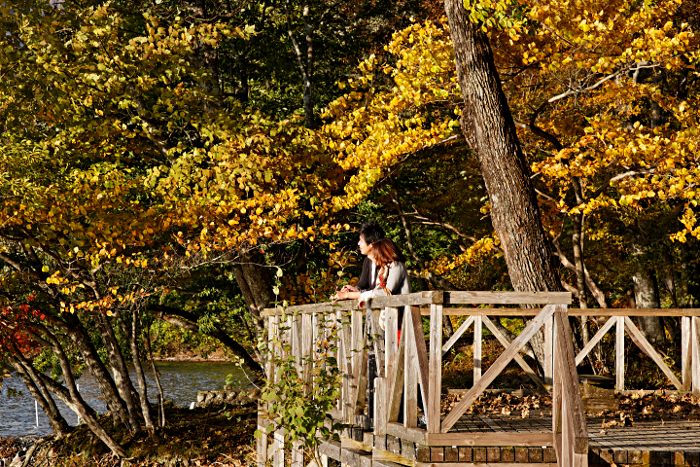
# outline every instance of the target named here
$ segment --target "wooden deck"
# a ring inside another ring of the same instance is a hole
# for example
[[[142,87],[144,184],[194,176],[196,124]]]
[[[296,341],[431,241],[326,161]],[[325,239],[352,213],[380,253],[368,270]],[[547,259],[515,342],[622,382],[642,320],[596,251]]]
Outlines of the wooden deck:
[[[637,464],[651,466],[682,465],[699,466],[700,423],[694,421],[639,422],[632,427],[609,427],[601,431],[601,420],[585,418],[576,367],[608,331],[616,331],[616,385],[624,389],[624,344],[625,334],[659,366],[677,390],[700,390],[700,319],[700,310],[585,310],[588,315],[610,317],[579,355],[575,355],[568,316],[585,312],[567,309],[572,297],[567,293],[445,292],[439,291],[377,298],[361,311],[351,302],[316,304],[265,311],[270,340],[288,341],[291,354],[299,361],[314,360],[315,344],[325,333],[316,323],[332,321],[339,331],[336,357],[344,372],[342,390],[333,417],[351,427],[341,433],[342,443],[324,443],[324,465],[331,459],[351,467],[391,465],[461,467],[496,464],[511,467],[533,465],[585,466]],[[548,414],[539,418],[501,417],[468,414],[469,408],[511,361],[517,363],[539,388],[551,390],[553,406]],[[442,357],[470,326],[474,331],[474,384],[447,414],[441,414],[442,384]],[[683,357],[681,377],[676,376],[635,326],[628,316],[658,314],[682,317]],[[284,440],[284,428],[261,438],[258,443],[258,462],[261,466],[271,461],[274,466],[306,467],[309,463],[296,443],[289,449]],[[525,344],[538,334],[544,341],[545,359],[543,379],[518,355]],[[480,342],[482,326],[486,326],[504,347],[503,353],[482,374]],[[532,316],[526,328],[511,342],[500,333],[488,316]],[[463,315],[467,318],[452,338],[445,342],[442,335],[443,315]],[[369,407],[366,387],[368,355],[376,357],[377,373],[373,407]],[[429,316],[429,338],[427,344],[424,338],[422,316]],[[381,308],[386,316],[386,331],[382,333],[377,324]],[[425,425],[418,424],[419,398],[426,415]],[[400,306],[406,307],[400,327],[398,320]],[[484,305],[512,306],[509,308],[479,308]],[[259,425],[264,428],[269,423],[260,416]],[[536,305],[540,308],[511,308]]]
[[[547,465],[557,465],[556,451],[551,445],[535,446],[514,446],[485,444],[470,446],[426,446],[391,435],[375,435],[370,432],[357,431],[349,438],[345,436],[342,443],[326,446],[326,451],[347,461],[346,465],[390,465],[451,467],[493,464],[505,467],[517,465],[537,467]],[[630,427],[618,426],[608,428],[603,432],[600,428],[604,419],[586,419],[589,426],[589,449],[587,460],[590,467],[618,465],[622,466],[683,466],[694,467],[700,465],[700,421],[641,421]],[[515,431],[551,435],[551,418],[521,420],[509,417],[496,418],[477,416],[459,423],[470,426],[470,433],[490,436]],[[494,443],[499,443],[497,436],[491,438]]]

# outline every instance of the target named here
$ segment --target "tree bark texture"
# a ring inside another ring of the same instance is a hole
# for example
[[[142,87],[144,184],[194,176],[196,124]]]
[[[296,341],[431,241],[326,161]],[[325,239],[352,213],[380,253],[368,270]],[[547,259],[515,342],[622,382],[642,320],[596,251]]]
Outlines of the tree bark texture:
[[[143,419],[147,430],[152,433],[155,429],[150,412],[150,407],[148,399],[147,386],[145,376],[141,362],[140,353],[137,340],[138,333],[137,326],[137,311],[134,307],[132,311],[132,326],[131,331],[129,334],[132,357],[132,361],[136,374],[140,392],[139,393],[139,397]]]
[[[70,427],[58,409],[53,399],[44,384],[33,376],[34,369],[31,365],[27,365],[19,358],[15,356],[8,359],[11,366],[18,372],[28,390],[47,416],[49,420],[49,423],[57,437],[62,437],[70,433]]]
[[[74,408],[90,429],[117,457],[122,458],[128,457],[126,451],[101,425],[93,410],[83,399],[80,393],[77,389],[70,362],[57,338],[49,332],[46,332],[47,336],[54,345],[54,350],[62,370],[65,386],[70,394],[70,398],[74,405]]]
[[[127,407],[130,428],[132,433],[136,434],[141,431],[139,416],[135,400],[132,395],[135,390],[132,385],[128,370],[111,324],[107,316],[98,310],[93,316],[93,320],[103,340],[109,358],[112,375],[119,394]]]
[[[260,336],[264,329],[264,321],[262,318],[262,311],[272,303],[274,299],[273,289],[274,283],[270,273],[270,269],[264,266],[264,259],[262,255],[251,252],[241,253],[241,263],[234,266],[234,275],[240,290],[253,318],[254,323],[256,327],[256,331]]]
[[[287,22],[287,32],[294,50],[303,80],[303,103],[305,114],[305,127],[312,129],[317,128],[317,124],[314,114],[314,106],[315,102],[314,89],[314,70],[315,60],[313,42],[313,36],[314,32],[310,17],[310,8],[307,2],[302,2],[302,19],[304,26],[305,52],[301,47],[297,41],[293,31],[289,0],[285,1],[285,10]]]
[[[75,316],[68,314],[64,314],[64,321],[47,314],[47,320],[67,335],[76,346],[91,374],[97,383],[103,395],[108,406],[112,412],[115,423],[122,422],[129,427],[129,414],[125,403],[121,398],[117,389],[115,382],[102,361],[86,330],[81,322]],[[45,334],[49,332],[44,328]]]
[[[658,285],[655,272],[647,267],[641,261],[637,261],[637,269],[633,275],[634,291],[635,304],[637,308],[661,308],[660,303]],[[660,317],[656,316],[639,316],[638,321],[640,330],[647,339],[652,343],[662,343],[665,339],[664,326]],[[635,244],[632,249],[640,251]]]
[[[516,133],[516,128],[501,84],[487,36],[478,25],[471,22],[461,0],[445,0],[445,6],[454,47],[457,74],[464,101],[464,107],[461,121],[463,134],[480,162],[481,170],[490,199],[492,223],[502,245],[512,285],[517,291],[563,291],[558,274],[551,261],[551,255],[541,223],[540,213],[529,170]]]

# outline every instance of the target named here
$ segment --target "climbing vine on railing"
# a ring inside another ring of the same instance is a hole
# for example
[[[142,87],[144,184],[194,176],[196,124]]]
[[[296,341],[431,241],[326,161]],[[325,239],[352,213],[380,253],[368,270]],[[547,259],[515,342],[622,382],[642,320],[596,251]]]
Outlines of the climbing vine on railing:
[[[291,336],[293,332],[290,323],[303,318],[298,314],[286,314],[283,306],[276,305],[281,312],[277,322],[279,327],[272,340],[266,343],[267,363],[267,380],[262,392],[260,408],[263,416],[270,422],[266,430],[267,435],[283,428],[285,441],[291,444],[301,445],[306,454],[316,460],[317,465],[321,465],[321,454],[319,448],[324,441],[339,441],[339,434],[346,426],[335,422],[332,416],[333,409],[340,395],[341,381],[342,375],[336,358],[338,337],[342,324],[332,312],[315,314],[314,323],[309,323],[318,330],[311,344],[311,353],[300,352],[293,348]],[[277,296],[281,275],[281,269],[276,276],[277,282],[273,290]],[[256,438],[263,434],[262,430],[256,430]],[[300,341],[297,346],[303,345]]]

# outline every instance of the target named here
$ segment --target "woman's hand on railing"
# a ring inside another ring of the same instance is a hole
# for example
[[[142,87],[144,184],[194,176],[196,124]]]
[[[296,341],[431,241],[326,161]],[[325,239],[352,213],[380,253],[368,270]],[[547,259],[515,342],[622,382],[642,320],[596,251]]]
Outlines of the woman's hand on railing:
[[[360,292],[358,291],[347,291],[341,290],[329,298],[334,302],[340,300],[356,299],[360,297]]]

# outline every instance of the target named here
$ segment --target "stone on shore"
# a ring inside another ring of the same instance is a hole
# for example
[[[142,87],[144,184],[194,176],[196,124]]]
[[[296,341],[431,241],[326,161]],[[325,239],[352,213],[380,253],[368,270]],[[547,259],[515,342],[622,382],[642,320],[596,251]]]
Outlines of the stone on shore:
[[[235,390],[227,389],[220,391],[199,391],[197,395],[197,401],[194,406],[197,408],[219,408],[227,406],[231,406],[238,407],[256,404],[260,398],[261,392],[258,388],[253,389]]]

